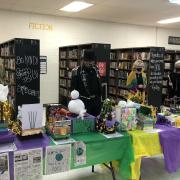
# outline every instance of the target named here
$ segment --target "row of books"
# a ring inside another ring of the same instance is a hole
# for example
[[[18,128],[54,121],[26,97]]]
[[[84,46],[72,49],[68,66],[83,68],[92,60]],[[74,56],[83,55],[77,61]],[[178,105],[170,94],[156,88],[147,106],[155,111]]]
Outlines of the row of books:
[[[7,83],[14,84],[15,82],[15,73],[10,71],[5,71],[5,80]]]
[[[67,89],[63,88],[59,88],[59,92],[61,95],[69,97],[70,95],[70,91]]]
[[[1,54],[0,52],[1,56],[13,56],[15,53],[15,48],[13,44],[8,44],[3,47],[1,47]]]
[[[111,87],[109,88],[109,92],[111,95],[118,96],[127,97],[129,92],[127,91],[129,90],[119,89],[114,88],[116,87]]]
[[[70,88],[71,84],[71,80],[62,79],[61,77],[60,82],[60,86],[62,86],[66,88]]]
[[[5,68],[13,70],[15,70],[16,65],[15,60],[15,58],[9,58],[11,59],[6,59],[4,60],[4,64]]]
[[[113,60],[117,59],[120,60],[135,60],[139,59],[144,60],[149,60],[150,58],[150,52],[136,52],[129,51],[125,52],[117,52],[119,53],[111,52],[110,55],[110,59]]]

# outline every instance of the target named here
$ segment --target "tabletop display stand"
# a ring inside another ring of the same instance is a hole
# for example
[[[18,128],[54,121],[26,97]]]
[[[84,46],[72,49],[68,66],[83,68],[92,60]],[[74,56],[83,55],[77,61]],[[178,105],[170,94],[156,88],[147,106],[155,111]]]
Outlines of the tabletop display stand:
[[[153,105],[158,107],[161,105],[162,87],[162,82],[163,70],[164,62],[161,61],[164,59],[164,48],[160,47],[141,47],[137,48],[133,48],[113,49],[111,50],[110,59],[110,68],[109,93],[109,97],[114,100],[117,101],[120,99],[127,99],[128,91],[127,87],[126,86],[127,78],[132,69],[132,66],[135,61],[135,60],[139,59],[143,60],[145,67],[144,73],[145,72],[146,73],[148,82],[147,92],[148,96],[147,100],[148,104]],[[159,73],[161,74],[157,74],[157,71],[161,72]],[[156,97],[154,96],[158,97],[158,102]],[[156,65],[156,71],[155,68],[155,63]]]
[[[109,64],[110,48],[110,44],[109,44],[90,43],[92,44],[85,44],[68,46],[60,47],[59,50],[59,103],[64,104],[62,105],[67,105],[70,99],[70,89],[71,83],[72,69],[80,65],[84,50],[89,49],[93,51],[94,51],[95,61],[97,66],[98,66],[100,73],[102,85],[102,97],[104,100],[107,96],[108,79],[109,75]]]

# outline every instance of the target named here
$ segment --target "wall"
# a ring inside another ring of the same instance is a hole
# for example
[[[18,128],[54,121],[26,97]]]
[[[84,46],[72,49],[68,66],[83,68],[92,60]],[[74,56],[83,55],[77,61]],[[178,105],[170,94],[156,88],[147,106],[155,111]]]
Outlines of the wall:
[[[112,48],[116,48],[141,46],[163,46],[169,48],[173,48],[180,49],[180,47],[176,46],[168,46],[167,41],[167,37],[170,35],[180,36],[180,32],[177,30],[166,29],[151,27],[131,25],[96,21],[77,19],[43,15],[23,13],[7,11],[0,11],[0,42],[17,37],[22,38],[31,38],[40,39],[41,45],[41,55],[47,56],[48,64],[48,73],[45,75],[41,75],[41,103],[54,103],[58,102],[58,47],[66,45],[86,43],[96,42],[97,43],[110,43],[112,46]],[[53,31],[29,29],[29,23],[32,22],[37,23],[52,24],[53,28]]]

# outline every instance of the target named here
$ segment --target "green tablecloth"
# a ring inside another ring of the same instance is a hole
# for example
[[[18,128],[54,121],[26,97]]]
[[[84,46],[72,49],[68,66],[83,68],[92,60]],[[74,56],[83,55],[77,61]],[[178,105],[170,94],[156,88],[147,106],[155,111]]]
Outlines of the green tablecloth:
[[[71,137],[77,141],[83,141],[86,145],[86,165],[82,165],[77,167],[74,166],[73,147],[72,150],[72,158],[71,169],[80,168],[94,165],[104,163],[115,160],[119,161],[119,175],[121,178],[121,180],[126,180],[130,178],[131,176],[131,170],[130,165],[133,160],[134,160],[134,156],[130,137],[127,133],[124,133],[122,137],[110,139],[108,139],[99,133],[87,133],[89,134],[74,135]]]

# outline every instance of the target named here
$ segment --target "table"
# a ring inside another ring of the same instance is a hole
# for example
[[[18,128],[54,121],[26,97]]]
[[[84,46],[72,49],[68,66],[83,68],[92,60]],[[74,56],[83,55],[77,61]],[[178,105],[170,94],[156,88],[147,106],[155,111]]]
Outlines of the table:
[[[86,145],[86,164],[82,166],[75,167],[73,161],[73,154],[72,152],[71,165],[71,169],[80,168],[108,162],[115,160],[120,161],[119,166],[120,172],[119,170],[119,175],[121,178],[121,180],[126,180],[130,178],[131,174],[130,164],[134,161],[133,152],[130,136],[126,133],[123,133],[123,136],[121,137],[109,139],[105,138],[102,134],[98,133],[89,133],[87,134],[77,135],[73,135],[72,138],[73,138],[77,141],[83,141]],[[25,139],[26,140],[21,140],[17,137],[16,136],[15,143],[17,147],[17,150],[24,150],[36,148],[43,148],[43,153],[45,150],[46,146],[53,146],[55,145],[53,141],[46,135],[44,134],[42,137]],[[10,174],[10,179],[13,180],[14,178],[14,173],[13,156],[13,152],[9,152]],[[44,153],[44,157],[45,157],[45,153]]]
[[[176,172],[177,169],[180,168],[180,129],[178,128],[167,126],[160,125],[156,125],[156,127],[164,131],[159,132],[159,136],[161,147],[162,145],[162,150],[164,155],[165,165],[165,169],[170,173]]]
[[[73,138],[77,141],[82,141],[86,144],[86,148],[87,160],[86,165],[75,167],[73,164],[73,156],[72,158],[71,167],[72,169],[85,167],[104,163],[109,162],[113,160],[118,160],[119,164],[119,175],[121,178],[121,180],[125,180],[129,179],[131,174],[130,167],[131,161],[132,163],[134,159],[133,155],[133,151],[130,137],[127,133],[123,133],[123,137],[108,139],[104,137],[104,136],[99,133],[89,133],[87,134],[77,135],[73,135],[72,138]]]
[[[159,137],[158,133],[147,133],[143,131],[137,130],[135,131],[129,131],[129,135],[130,134],[132,138],[132,142],[134,150],[135,161],[131,164],[131,172],[132,174],[131,179],[135,180],[139,180],[140,179],[140,175],[141,159],[143,157],[148,157],[161,154],[162,152],[161,146],[160,144]]]
[[[128,133],[132,136],[132,140],[134,151],[135,160],[136,161],[131,164],[131,171],[132,175],[131,179],[135,180],[139,180],[140,176],[140,172],[141,160],[142,157],[148,157],[156,155],[159,155],[163,153],[164,157],[165,167],[166,171],[170,173],[176,172],[177,169],[180,168],[180,129],[174,127],[162,125],[156,125],[156,129],[157,128],[163,131],[151,133],[149,133],[142,131],[132,131]]]

